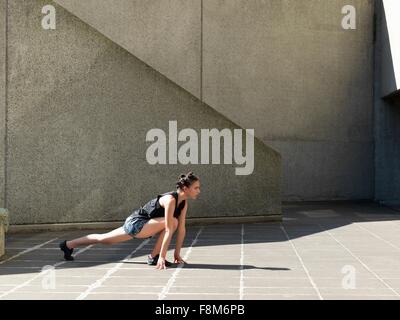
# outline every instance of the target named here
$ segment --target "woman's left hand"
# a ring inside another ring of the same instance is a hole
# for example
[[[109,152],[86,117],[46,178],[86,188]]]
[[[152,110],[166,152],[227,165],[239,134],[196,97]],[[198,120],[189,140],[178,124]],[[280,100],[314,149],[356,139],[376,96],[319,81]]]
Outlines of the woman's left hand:
[[[174,263],[183,264],[187,264],[180,256],[180,255],[175,254],[174,257]]]

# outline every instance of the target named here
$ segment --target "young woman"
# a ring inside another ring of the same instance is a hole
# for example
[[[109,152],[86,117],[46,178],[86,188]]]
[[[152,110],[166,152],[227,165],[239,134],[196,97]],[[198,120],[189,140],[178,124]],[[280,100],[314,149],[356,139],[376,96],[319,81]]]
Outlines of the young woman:
[[[187,263],[180,257],[180,251],[182,247],[185,236],[185,222],[188,205],[186,199],[196,199],[200,192],[200,179],[190,171],[188,174],[182,174],[176,183],[177,191],[173,191],[158,195],[143,206],[135,210],[126,220],[123,226],[107,233],[103,234],[92,234],[76,239],[68,241],[66,240],[60,243],[60,248],[64,253],[64,260],[75,260],[72,256],[74,248],[85,245],[96,244],[113,244],[118,243],[136,238],[140,239],[149,238],[158,233],[161,232],[152,252],[148,257],[148,265],[156,265],[156,269],[164,269],[172,264],[166,260],[167,251],[172,237],[175,231],[177,231],[176,247],[174,254],[174,263]]]

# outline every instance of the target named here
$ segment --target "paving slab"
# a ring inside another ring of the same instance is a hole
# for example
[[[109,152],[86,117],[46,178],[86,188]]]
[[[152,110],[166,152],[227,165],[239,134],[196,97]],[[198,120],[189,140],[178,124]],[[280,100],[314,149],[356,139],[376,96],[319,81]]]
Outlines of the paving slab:
[[[79,294],[75,293],[57,292],[53,292],[49,293],[12,293],[2,298],[4,300],[74,300]]]
[[[158,295],[159,294],[142,292],[133,294],[131,293],[117,293],[113,292],[109,293],[105,292],[98,292],[96,293],[92,293],[88,295],[85,299],[86,300],[156,300],[158,299]]]
[[[387,289],[386,285],[380,280],[375,277],[371,278],[363,277],[356,277],[354,283],[354,287],[357,289]],[[329,288],[342,289],[344,281],[343,277],[337,277],[325,278],[313,277],[314,282],[318,288]],[[385,280],[389,285],[391,284]]]
[[[324,298],[326,300],[400,300],[400,297],[393,295],[380,295],[382,296],[376,295],[359,295],[355,294],[357,295],[325,295]]]
[[[162,277],[157,277],[149,278],[151,277],[141,278],[127,278],[121,277],[115,278],[117,277],[108,278],[103,282],[103,286],[106,287],[112,287],[121,286],[119,287],[128,286],[138,285],[159,286],[165,286],[168,282],[170,278],[170,276],[166,277],[167,276],[160,276]]]
[[[0,294],[8,291],[14,288],[16,286],[14,285],[4,285],[0,284]]]
[[[400,274],[399,276],[398,274],[399,278],[382,278],[382,280],[384,280],[388,285],[394,289],[399,290],[400,288]]]
[[[239,294],[230,294],[226,293],[222,294],[218,293],[202,293],[204,294],[196,293],[170,293],[168,294],[167,294],[165,299],[168,300],[239,300]]]
[[[28,285],[14,291],[17,294],[22,293],[43,294],[50,294],[55,292],[76,293],[80,293],[85,291],[88,287],[89,286],[77,285],[61,285],[56,283],[54,283],[54,287],[50,287],[43,285]]]
[[[147,294],[152,294],[157,295],[162,292],[162,291],[165,286],[165,284],[162,286],[154,286],[152,285],[136,287],[132,286],[123,286],[117,287],[103,286],[92,290],[91,293],[104,293],[125,294],[129,294],[136,295],[144,293]]]
[[[390,289],[381,287],[382,288],[357,288],[353,289],[337,288],[324,288],[320,287],[319,290],[322,296],[330,295],[339,296],[355,296],[353,295],[361,296],[365,295],[366,296],[371,296],[396,295],[396,293],[391,290]]]
[[[99,277],[97,276],[58,276],[58,274],[55,278],[56,282],[56,286],[75,285],[88,286],[95,282]],[[38,278],[30,282],[30,285],[42,285],[43,281],[43,277],[38,277]]]
[[[286,294],[288,295],[266,294],[268,295],[245,294],[244,296],[244,300],[320,300],[318,296],[319,295],[314,294],[294,295]]]

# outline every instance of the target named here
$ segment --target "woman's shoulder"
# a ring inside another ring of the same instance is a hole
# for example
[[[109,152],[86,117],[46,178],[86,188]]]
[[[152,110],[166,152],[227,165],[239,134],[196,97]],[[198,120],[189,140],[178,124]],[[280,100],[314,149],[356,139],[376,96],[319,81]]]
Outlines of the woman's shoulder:
[[[177,198],[174,191],[172,191],[158,195],[159,203],[163,205],[164,206],[168,203],[175,203]]]
[[[158,195],[157,197],[159,198],[164,197],[176,199],[178,198],[178,194],[177,191],[168,191],[170,192],[166,192]]]

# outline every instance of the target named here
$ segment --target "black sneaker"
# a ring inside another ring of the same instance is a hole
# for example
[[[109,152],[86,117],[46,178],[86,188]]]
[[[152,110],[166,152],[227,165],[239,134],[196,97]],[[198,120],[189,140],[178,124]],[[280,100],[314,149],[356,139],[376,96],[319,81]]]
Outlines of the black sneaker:
[[[150,255],[148,255],[148,257],[147,264],[150,265],[157,265],[158,260],[159,258],[159,254],[154,257],[153,257]],[[172,266],[173,264],[170,262],[166,260],[165,261],[165,266],[168,267]]]
[[[59,244],[60,249],[64,252],[64,259],[68,261],[73,261],[74,259],[74,257],[72,257],[73,249],[68,248],[66,244],[67,241],[65,240]]]

